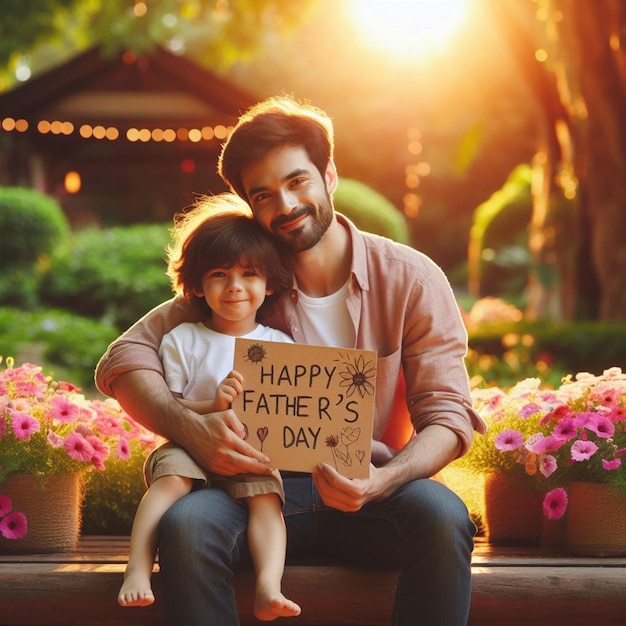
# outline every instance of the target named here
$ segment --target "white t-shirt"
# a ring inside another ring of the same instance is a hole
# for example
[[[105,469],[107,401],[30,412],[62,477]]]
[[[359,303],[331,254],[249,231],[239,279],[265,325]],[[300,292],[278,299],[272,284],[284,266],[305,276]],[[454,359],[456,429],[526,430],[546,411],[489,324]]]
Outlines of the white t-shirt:
[[[355,344],[355,330],[347,308],[348,282],[340,289],[331,295],[322,297],[310,297],[298,290],[298,299],[296,311],[307,344],[328,346],[353,348]]]
[[[159,350],[159,355],[163,363],[166,382],[172,392],[182,394],[183,398],[194,401],[214,399],[218,385],[233,368],[235,337],[211,330],[202,323],[190,323],[186,322],[179,325],[163,337]],[[294,343],[290,336],[278,330],[259,324],[252,332],[242,336],[248,339],[256,339],[289,343]]]

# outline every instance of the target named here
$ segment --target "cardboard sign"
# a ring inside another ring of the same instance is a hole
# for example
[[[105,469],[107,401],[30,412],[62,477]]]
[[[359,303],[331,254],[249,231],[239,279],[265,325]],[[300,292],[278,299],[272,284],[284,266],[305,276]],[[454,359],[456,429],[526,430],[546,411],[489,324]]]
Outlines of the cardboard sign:
[[[310,472],[321,462],[329,463],[340,473],[350,478],[369,478],[376,378],[377,353],[372,351],[281,343],[237,338],[233,368],[241,373],[244,379],[244,391],[233,401],[233,408],[246,427],[248,443],[268,456],[273,466],[283,470]]]

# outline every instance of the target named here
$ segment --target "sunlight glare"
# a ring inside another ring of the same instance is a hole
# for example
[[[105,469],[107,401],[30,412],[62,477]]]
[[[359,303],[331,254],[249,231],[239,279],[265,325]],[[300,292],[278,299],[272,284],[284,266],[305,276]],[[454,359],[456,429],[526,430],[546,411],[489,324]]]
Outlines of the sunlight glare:
[[[351,14],[361,32],[368,42],[390,53],[407,58],[415,58],[445,52],[451,38],[459,29],[466,17],[468,0],[351,0]]]

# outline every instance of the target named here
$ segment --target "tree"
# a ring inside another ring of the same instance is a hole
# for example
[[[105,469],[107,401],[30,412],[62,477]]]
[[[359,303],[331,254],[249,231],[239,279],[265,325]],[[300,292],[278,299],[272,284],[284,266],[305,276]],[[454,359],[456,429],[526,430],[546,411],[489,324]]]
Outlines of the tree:
[[[122,48],[138,53],[148,50],[157,44],[167,46],[174,52],[187,52],[197,59],[206,61],[214,69],[227,67],[236,61],[249,59],[259,48],[266,39],[287,33],[306,19],[318,0],[198,0],[165,0],[140,2],[135,0],[3,0],[0,24],[0,66],[12,70],[25,57],[30,57],[37,69],[42,69],[49,63],[97,43],[112,51]]]
[[[626,81],[626,4],[621,0],[527,0],[524,5],[517,0],[488,0],[500,24],[506,28],[523,73],[534,91],[542,118],[533,168],[533,211],[529,239],[535,270],[532,278],[530,312],[535,317],[626,320],[626,185]]]

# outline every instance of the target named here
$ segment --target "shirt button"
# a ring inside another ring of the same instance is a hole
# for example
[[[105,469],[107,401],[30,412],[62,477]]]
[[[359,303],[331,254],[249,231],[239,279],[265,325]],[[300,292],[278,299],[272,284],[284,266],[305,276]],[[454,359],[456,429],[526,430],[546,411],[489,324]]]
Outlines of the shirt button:
[[[296,326],[294,327],[292,327],[292,333],[296,333],[299,332],[299,328]]]

